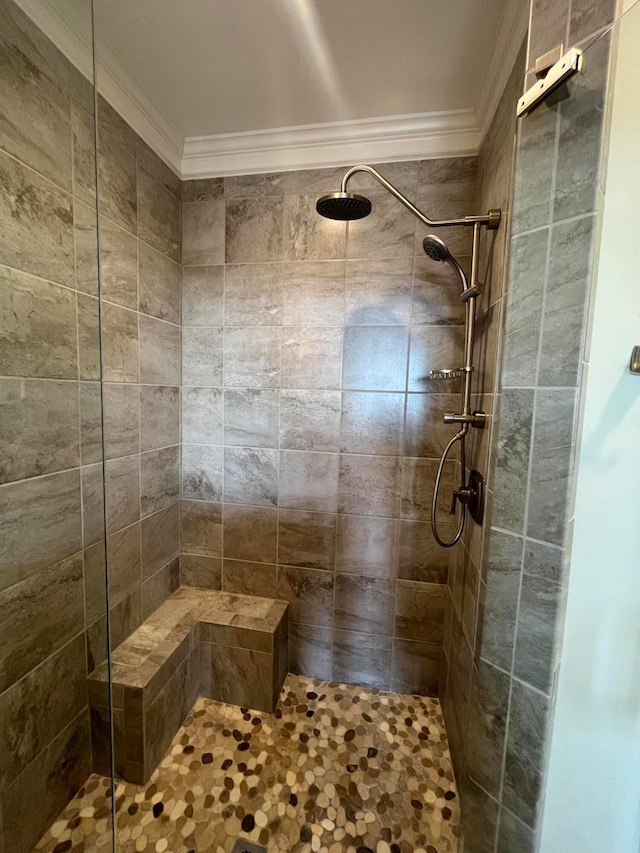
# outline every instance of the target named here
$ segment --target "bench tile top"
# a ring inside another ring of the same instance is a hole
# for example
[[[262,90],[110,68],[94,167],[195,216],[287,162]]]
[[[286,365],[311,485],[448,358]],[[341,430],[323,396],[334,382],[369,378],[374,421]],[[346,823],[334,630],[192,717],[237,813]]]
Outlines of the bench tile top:
[[[200,622],[274,634],[287,608],[287,602],[271,599],[189,587],[180,587],[156,610],[121,644],[111,654],[111,670],[113,683],[136,688],[144,688],[182,643],[188,642],[192,631]],[[109,674],[108,663],[104,662],[91,675],[89,679],[106,683]]]

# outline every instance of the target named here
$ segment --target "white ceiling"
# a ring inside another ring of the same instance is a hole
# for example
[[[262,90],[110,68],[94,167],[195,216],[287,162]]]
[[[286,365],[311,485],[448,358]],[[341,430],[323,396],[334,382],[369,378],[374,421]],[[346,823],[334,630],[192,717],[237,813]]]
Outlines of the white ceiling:
[[[93,0],[99,89],[132,126],[182,175],[191,177],[334,165],[364,159],[374,162],[475,152],[525,32],[529,0]],[[86,74],[91,70],[91,45],[87,25],[91,0],[17,0],[25,10]]]
[[[395,115],[475,108],[507,2],[515,0],[94,0],[98,55],[106,48],[158,108],[174,124],[182,138]]]

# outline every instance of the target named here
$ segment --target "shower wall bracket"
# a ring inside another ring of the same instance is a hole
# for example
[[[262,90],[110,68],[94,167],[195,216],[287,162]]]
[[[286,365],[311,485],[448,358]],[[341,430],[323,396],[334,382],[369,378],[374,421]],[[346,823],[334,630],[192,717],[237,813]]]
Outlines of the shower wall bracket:
[[[581,69],[582,65],[582,51],[577,48],[571,48],[552,66],[543,78],[536,81],[518,101],[517,110],[517,116],[521,117],[529,113],[543,101],[556,89]]]

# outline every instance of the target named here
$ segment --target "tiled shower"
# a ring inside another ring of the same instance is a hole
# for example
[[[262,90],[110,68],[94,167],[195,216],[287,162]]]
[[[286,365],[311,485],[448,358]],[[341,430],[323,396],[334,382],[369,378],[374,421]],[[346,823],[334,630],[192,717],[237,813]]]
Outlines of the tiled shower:
[[[436,546],[429,521],[437,463],[451,434],[441,415],[457,407],[461,385],[427,379],[430,370],[456,366],[463,356],[464,312],[452,271],[425,258],[416,219],[366,176],[354,177],[351,188],[372,198],[372,215],[347,225],[317,215],[316,198],[336,189],[347,166],[192,179],[178,176],[95,89],[89,72],[81,73],[12,0],[0,2],[0,810],[0,851],[54,850],[98,850],[123,828],[141,801],[150,800],[158,823],[183,759],[157,761],[174,775],[138,791],[110,786],[93,773],[109,774],[130,720],[117,665],[160,629],[152,617],[200,589],[224,594],[225,647],[241,648],[223,677],[259,679],[264,627],[239,614],[249,597],[287,603],[286,628],[269,626],[285,642],[289,675],[280,696],[289,731],[335,704],[330,728],[356,744],[377,777],[376,758],[366,738],[389,730],[385,707],[391,703],[402,730],[393,750],[431,738],[423,794],[434,789],[439,836],[419,829],[423,804],[394,832],[380,823],[378,852],[455,851],[462,831],[465,853],[536,851],[567,585],[578,414],[599,196],[605,189],[601,159],[610,41],[606,36],[590,49],[591,64],[562,104],[516,123],[514,107],[537,57],[563,39],[588,44],[613,20],[613,3],[532,2],[529,41],[520,46],[477,154],[382,163],[377,168],[433,219],[501,207],[504,224],[482,235],[473,407],[491,415],[485,430],[472,430],[469,464],[488,476],[486,522],[467,524],[462,541],[449,551]],[[169,755],[191,755],[191,725],[209,737],[226,713],[228,736],[246,744],[263,736],[261,718],[237,717],[194,677],[195,711],[164,732]],[[448,462],[437,514],[443,532],[453,532],[450,499],[459,463]],[[466,268],[470,261],[470,229],[445,228],[442,235]],[[272,819],[265,806],[265,826],[223,811],[249,837],[262,843]],[[212,640],[199,622],[188,638],[190,661]],[[137,846],[132,827],[121,849],[173,850],[149,831],[149,846]],[[172,646],[170,675],[160,675],[158,691],[184,677]],[[299,780],[315,805],[327,794],[318,780]],[[361,732],[346,706],[361,704],[368,716]],[[370,850],[364,818],[352,817],[363,850]],[[80,819],[88,808],[96,824],[82,841]],[[95,693],[97,672],[109,672],[110,692]],[[295,849],[325,850],[303,831]],[[389,751],[387,772],[405,794]],[[292,786],[287,807],[297,812]]]

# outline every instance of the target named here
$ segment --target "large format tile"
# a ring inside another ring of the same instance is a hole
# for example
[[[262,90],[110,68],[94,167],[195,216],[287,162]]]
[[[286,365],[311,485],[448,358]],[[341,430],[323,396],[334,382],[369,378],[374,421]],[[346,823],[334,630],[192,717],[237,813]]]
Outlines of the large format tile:
[[[222,553],[222,506],[218,503],[195,501],[182,501],[181,514],[181,545],[182,551],[192,554],[214,557],[220,557]]]
[[[81,629],[83,622],[83,567],[81,554],[74,554],[60,562],[29,576],[3,591],[0,624],[1,653],[0,662],[0,692],[5,690],[47,657],[70,640]]]
[[[131,524],[140,518],[140,459],[138,455],[106,461],[106,488],[107,522],[109,532],[113,532]],[[83,499],[85,490],[83,486]]]
[[[114,458],[132,455],[139,452],[139,433],[140,425],[139,421],[140,403],[139,386],[131,384],[103,383],[103,414],[105,458]]]
[[[147,452],[140,455],[140,489],[141,511],[142,516],[148,515],[172,503],[178,499],[180,490],[179,475],[179,448],[176,446]]]
[[[403,442],[404,412],[405,396],[399,393],[344,392],[342,398],[341,451],[348,453],[358,453],[392,455],[401,455]]]
[[[351,260],[346,263],[345,325],[402,325],[410,323],[413,261],[409,259],[395,259],[376,259]]]
[[[407,394],[404,452],[406,456],[417,457],[440,458],[448,442],[455,433],[455,429],[443,423],[443,416],[445,412],[455,411],[459,405],[459,394],[443,393],[435,393]]]
[[[224,266],[220,264],[213,266],[195,266],[191,267],[183,266],[182,271],[182,322],[184,326],[221,326],[223,322],[224,280]]]
[[[272,597],[275,593],[277,582],[277,567],[273,565],[250,562],[242,560],[233,560],[225,559],[223,563],[222,576],[222,590],[245,595],[265,597]]]
[[[278,524],[278,563],[317,569],[333,570],[335,562],[336,534],[336,515],[332,513],[317,513],[283,509],[279,511]]]
[[[208,178],[206,179],[197,179],[185,180],[181,182],[182,198],[183,203],[201,201],[206,201],[224,196],[224,178]]]
[[[182,205],[182,261],[184,265],[201,265],[220,264],[224,262],[224,240],[225,218],[224,200],[220,198],[214,198],[193,203],[189,202]]]
[[[345,244],[346,228],[345,223],[326,219],[317,214],[315,206],[317,200],[315,196],[302,195],[304,196],[287,196],[285,200],[284,215],[284,259],[292,261],[341,259],[345,257]]]
[[[227,263],[239,263],[281,260],[283,248],[283,213],[284,203],[282,198],[252,198],[230,200],[226,202],[225,232],[225,253]]]
[[[541,386],[574,386],[578,384],[585,340],[593,244],[594,240],[595,216],[588,216],[579,220],[555,225],[551,233],[550,259],[545,297],[539,371],[537,384]]]
[[[572,389],[538,389],[536,397],[535,433],[532,457],[527,527],[527,534],[532,538],[558,545],[564,545],[568,512],[567,504],[575,447],[574,422],[576,417],[577,401],[576,391]]]
[[[52,181],[68,190],[71,188],[70,114],[69,95],[55,81],[45,74],[37,73],[29,57],[14,45],[3,43],[0,53],[0,101],[2,105],[2,130],[0,134],[0,147]]]
[[[523,576],[518,614],[514,668],[515,676],[547,694],[551,693],[557,653],[556,644],[559,628],[558,621],[563,600],[560,586],[546,579],[532,576],[526,573],[526,562]]]
[[[217,388],[184,387],[182,399],[182,442],[190,444],[205,444],[222,445],[222,429],[223,405],[222,390]]]
[[[8,484],[0,487],[0,589],[26,579],[39,570],[81,549],[81,505],[79,472],[75,470],[53,474],[49,476]]]
[[[348,574],[338,574],[335,580],[334,610],[333,621],[334,628],[392,637],[393,631],[395,582],[385,578],[366,577]]]
[[[285,450],[280,453],[279,505],[283,507],[329,512],[338,511],[338,476],[339,454],[310,452],[289,451]]]
[[[0,735],[0,782],[4,790],[70,722],[81,712],[86,703],[84,635],[80,634],[31,671],[0,696],[0,714],[4,720]]]
[[[292,622],[289,627],[289,671],[303,675],[314,673],[314,677],[322,678],[327,680],[331,678],[332,639],[332,632],[331,628],[305,625]]]
[[[251,505],[276,506],[278,501],[278,468],[279,456],[277,450],[262,448],[229,447],[224,449],[224,500],[233,503]]]
[[[268,326],[281,324],[283,313],[283,288],[282,281],[283,269],[281,263],[256,263],[252,264],[228,264],[225,268],[225,292],[224,307],[225,325],[230,326]]]
[[[230,386],[256,388],[278,387],[280,378],[280,361],[281,329],[266,327],[257,329],[249,328],[226,329],[224,343],[224,383],[226,387]]]
[[[102,360],[104,380],[112,382],[122,382],[137,383],[139,378],[138,327],[138,318],[136,312],[108,303],[103,303],[101,307],[102,339]]]
[[[5,842],[13,850],[27,851],[32,849],[42,834],[52,823],[71,798],[86,781],[91,771],[91,749],[88,712],[82,711],[40,754],[37,761],[33,761],[3,794],[3,826]],[[34,802],[39,805],[36,811],[33,806]]]
[[[282,346],[282,369],[281,384],[283,388],[318,389],[340,389],[341,383],[343,328],[318,327],[296,327],[283,329]]]
[[[308,262],[289,262],[284,265],[284,299],[282,321],[285,326],[342,326],[345,309],[345,267],[343,261],[310,261]]]
[[[103,300],[134,310],[138,310],[138,241],[134,235],[101,215],[99,227],[100,253],[100,295]],[[89,222],[89,227],[95,229],[95,214],[93,214],[93,223]],[[97,247],[93,247],[94,255],[97,251]],[[89,254],[88,265],[92,260]]]
[[[538,354],[539,349],[545,277],[544,272],[546,266],[549,229],[544,229],[516,237],[512,240],[509,275],[509,289],[507,300],[501,382],[503,386],[512,387],[534,386],[537,382]]]
[[[464,331],[461,326],[416,326],[411,330],[410,359],[408,375],[408,391],[420,391],[457,392],[461,380],[451,380],[445,383],[429,379],[428,372],[445,369],[458,368],[463,364]]]
[[[343,383],[344,389],[376,391],[404,391],[406,383],[408,348],[408,329],[403,326],[352,326],[346,328],[344,334]]]
[[[513,191],[513,234],[519,234],[547,224],[551,213],[553,176],[558,115],[557,109],[543,109],[534,111],[521,122]],[[537,0],[537,2],[549,2],[549,0]]]
[[[221,501],[223,494],[223,448],[218,446],[200,445],[183,445],[182,452],[182,495],[184,499],[212,501]]]
[[[220,589],[222,576],[222,562],[220,558],[188,554],[180,554],[180,576],[182,584],[207,589]]]
[[[13,379],[0,379],[0,484],[76,467],[79,463],[78,392],[76,383],[67,382]]]
[[[363,515],[398,517],[400,511],[401,459],[397,457],[385,456],[369,456],[341,454],[340,461],[338,500],[339,512]]]
[[[538,692],[514,679],[512,686],[503,787],[503,804],[518,817],[530,826],[534,825],[540,804],[544,769],[545,747],[550,709],[550,700]]]
[[[443,637],[444,614],[447,592],[445,585],[427,584],[409,581],[397,581],[395,612],[395,636],[405,639],[437,643],[441,642]]]
[[[75,298],[73,292],[23,273],[0,266],[0,371],[2,375],[31,376],[49,378],[78,379],[78,366],[75,333]],[[10,239],[9,235],[5,235],[4,240]]]
[[[141,583],[140,525],[138,523],[110,535],[107,541],[107,554],[109,599],[110,605],[114,605],[132,593]]]
[[[338,528],[336,546],[336,571],[339,572],[388,578],[395,578],[398,558],[398,544],[399,522],[391,518],[339,514],[338,519]]]
[[[416,521],[401,519],[399,532],[398,577],[407,580],[421,581],[427,583],[446,584],[449,572],[450,553],[438,545],[435,540],[429,522]],[[450,528],[443,525],[439,528],[439,532],[447,541],[454,537]]]
[[[395,198],[385,192],[376,190],[371,194],[372,211],[366,218],[350,223],[348,238],[348,258],[353,259],[361,259],[400,257],[407,258],[413,255],[414,234],[416,221],[414,215],[401,206]]]
[[[575,76],[567,86],[570,96],[561,103],[559,110],[559,132],[554,184],[553,219],[557,221],[595,211],[601,167],[601,155],[605,117],[605,101],[611,44],[610,33],[597,41],[589,50],[589,60],[580,74]]]
[[[280,446],[287,449],[325,451],[337,451],[339,447],[340,425],[340,393],[336,391],[302,390],[282,390],[280,400]]]
[[[437,459],[406,458],[403,462],[402,471],[401,513],[403,517],[423,521],[430,521],[435,481],[439,463]],[[451,523],[450,506],[451,497],[454,487],[454,481],[455,471],[453,462],[447,462],[444,467],[438,498],[437,511],[437,518],[441,523]]]
[[[142,451],[178,444],[180,436],[180,388],[168,386],[145,385],[140,387],[140,447]]]
[[[139,295],[139,308],[141,312],[175,324],[180,323],[181,283],[181,273],[180,266],[169,258],[149,246],[143,242],[139,240],[138,253]]]
[[[309,624],[321,627],[331,626],[334,592],[334,579],[332,573],[291,566],[278,566],[278,584],[276,597],[288,601],[290,605],[290,618],[293,623]]]
[[[134,355],[131,342],[128,338],[137,334],[137,329],[130,325],[130,321],[125,321],[125,328],[121,330],[113,329],[115,336],[107,340],[106,311],[102,316],[102,350],[101,352],[100,315],[99,299],[77,293],[77,326],[79,374],[79,379],[92,380],[109,379],[107,371],[107,358],[113,358],[112,363],[115,369],[111,377],[114,381],[125,381],[124,377],[119,371],[131,369],[132,375],[137,377],[137,346]],[[114,311],[109,315],[109,320],[114,320],[116,311],[125,311],[115,306],[109,306]],[[119,346],[123,347],[123,352],[116,352]],[[115,349],[109,350],[115,343]],[[126,381],[138,381],[132,378]],[[105,302],[105,309],[109,305]]]
[[[176,386],[180,384],[181,370],[180,344],[181,340],[180,327],[145,315],[140,313],[139,318],[140,340],[140,381],[145,384],[166,385],[172,385]]]
[[[487,792],[496,798],[499,794],[506,730],[510,680],[508,674],[479,659],[477,669],[474,668],[469,708],[469,724],[467,732],[467,762],[468,772]]]
[[[145,579],[156,573],[160,569],[178,556],[180,539],[180,504],[176,503],[143,519],[141,523],[141,544],[142,578]]]
[[[229,558],[274,564],[276,559],[277,537],[277,512],[274,508],[233,505],[224,505],[224,558]]]
[[[494,494],[492,514],[492,523],[498,527],[520,533],[524,532],[526,492],[529,468],[533,414],[534,394],[533,389],[503,389],[500,400],[496,436],[497,445],[494,451],[494,463],[495,467],[493,488]]]
[[[394,639],[393,644],[393,650],[391,676],[391,689],[398,692],[416,694],[423,696],[438,696],[441,679],[442,661],[442,650],[440,644],[426,643],[401,639]]]
[[[101,129],[99,134],[98,153],[98,174],[100,194],[100,212],[133,234],[137,234],[138,220],[138,209],[136,163],[135,158],[108,132]]]
[[[73,205],[74,214],[75,272],[75,286],[77,290],[98,297],[98,273],[99,269],[98,252],[98,229],[95,209],[74,198]],[[135,243],[135,238],[122,229],[117,229],[120,233],[125,234]],[[102,248],[103,254],[106,247],[103,240]],[[129,267],[126,259],[124,266]]]
[[[142,613],[143,619],[147,619],[156,610],[178,589],[180,583],[179,572],[179,562],[177,558],[166,565],[154,575],[142,584]]]
[[[392,643],[391,638],[340,630],[342,631],[333,631],[332,678],[343,682],[381,689],[388,689],[391,681],[391,665]]]
[[[138,167],[138,235],[143,240],[178,263],[181,261],[181,205],[178,199],[158,181],[143,170]]]
[[[276,389],[227,389],[224,393],[224,444],[276,448],[279,442],[280,392]]]
[[[465,308],[460,299],[462,288],[458,275],[449,266],[438,263],[425,256],[416,259],[413,280],[412,315],[412,323],[422,325],[463,325],[465,321]]]
[[[103,467],[100,462],[81,468],[82,503],[82,541],[84,549],[104,540],[106,524],[105,517],[104,484]],[[109,492],[108,499],[111,500],[113,490],[122,503],[112,515],[113,530],[118,529],[137,520],[137,516],[139,500],[137,478],[137,457],[129,457],[123,460],[109,461],[107,479],[109,483]],[[114,481],[114,474],[117,470],[119,483]]]
[[[3,234],[3,240],[0,249],[0,263],[73,287],[74,283],[73,232],[73,218],[71,198],[63,191],[5,154],[0,152],[0,224]]]
[[[516,622],[523,548],[523,540],[519,537],[491,529],[488,533],[486,564],[484,570],[485,588],[481,589],[478,622],[478,639],[480,655],[486,660],[506,670],[511,669]]]
[[[230,176],[223,179],[225,197],[229,199],[236,198],[278,197],[284,195],[285,173],[281,172],[272,172],[263,174]]]
[[[535,853],[536,843],[535,834],[532,829],[513,815],[507,809],[503,808],[500,811],[500,815],[496,853]]]

